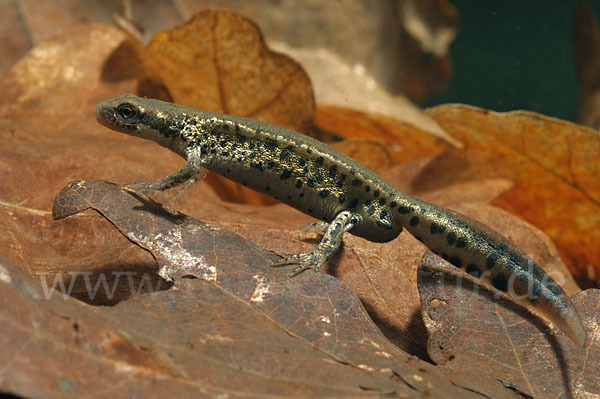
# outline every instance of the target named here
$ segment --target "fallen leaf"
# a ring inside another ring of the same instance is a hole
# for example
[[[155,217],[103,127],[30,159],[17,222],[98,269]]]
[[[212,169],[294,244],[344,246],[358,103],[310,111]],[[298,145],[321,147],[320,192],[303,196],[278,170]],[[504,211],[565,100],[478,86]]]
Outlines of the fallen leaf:
[[[152,257],[137,248],[104,223],[98,224],[100,218],[88,217],[89,223],[79,229],[65,229],[51,220],[50,207],[58,189],[76,177],[103,176],[117,181],[124,170],[120,162],[124,159],[137,159],[139,163],[126,169],[132,179],[142,179],[154,174],[154,179],[167,173],[178,160],[176,156],[164,155],[152,161],[147,151],[152,151],[153,144],[131,140],[123,135],[107,135],[105,129],[98,127],[93,116],[94,104],[115,92],[130,91],[136,82],[132,79],[115,82],[102,81],[102,68],[106,59],[124,41],[124,35],[115,28],[96,25],[85,25],[75,27],[52,39],[39,45],[13,67],[0,85],[0,133],[4,142],[0,149],[1,174],[0,195],[0,252],[12,262],[31,274],[46,273],[50,276],[60,274],[69,279],[69,272],[84,270],[95,273],[98,269],[125,270],[146,270],[155,266]],[[116,252],[108,254],[105,248],[112,248]],[[75,292],[82,288],[76,285]]]
[[[387,2],[365,2],[358,0],[339,2],[325,2],[317,0],[298,2],[269,1],[256,3],[233,0],[181,0],[176,3],[183,16],[189,17],[206,8],[226,8],[234,10],[250,18],[261,26],[270,43],[301,62],[308,71],[317,93],[318,102],[374,111],[373,106],[377,103],[382,108],[390,110],[422,112],[404,97],[396,98],[388,93],[403,94],[416,101],[438,93],[446,87],[452,75],[452,64],[446,52],[457,31],[459,19],[457,10],[446,0],[408,0],[395,4]],[[389,116],[399,115],[391,113],[385,112]]]
[[[48,337],[44,329],[34,337],[48,349],[25,354],[42,360],[66,339],[85,339],[86,345],[72,353],[65,349],[80,373],[71,377],[69,386],[77,387],[80,394],[95,393],[95,386],[90,390],[82,383],[92,376],[98,378],[97,367],[110,368],[100,375],[113,383],[118,372],[119,392],[130,395],[129,386],[139,395],[168,388],[179,394],[195,390],[199,393],[235,391],[243,397],[255,395],[369,397],[393,392],[397,396],[423,394],[448,397],[469,397],[464,387],[473,383],[461,373],[454,375],[452,384],[442,369],[413,359],[386,340],[372,322],[356,296],[339,280],[321,273],[305,273],[293,279],[288,278],[286,270],[270,268],[267,263],[277,257],[236,235],[195,220],[136,194],[123,191],[113,184],[100,181],[74,181],[64,188],[54,201],[53,214],[55,218],[64,218],[90,208],[97,210],[128,238],[152,253],[159,265],[159,275],[174,282],[173,288],[131,298],[115,307],[82,312],[75,301],[63,301],[58,307],[51,299],[34,308],[30,302],[40,302],[40,296],[20,301],[22,307],[32,307],[40,312],[51,310],[68,325],[67,337]],[[43,373],[45,378],[21,388],[17,392],[26,394],[39,389],[47,396],[55,393],[61,373],[47,373],[44,361],[27,369],[28,375]],[[492,379],[483,379],[477,387],[483,392],[509,394]],[[32,327],[13,314],[11,326],[32,335]],[[147,378],[156,378],[157,387],[143,383]],[[11,374],[17,377],[22,368],[14,367]],[[0,284],[0,299],[4,291],[6,284]],[[83,338],[76,336],[80,333],[91,334]],[[5,276],[14,272],[5,268]],[[100,321],[104,327],[95,329]],[[73,316],[66,309],[77,312]]]
[[[592,289],[581,292],[572,298],[588,333],[588,339],[584,347],[579,347],[555,327],[549,327],[539,318],[499,293],[491,291],[479,284],[476,279],[458,271],[451,265],[429,252],[423,259],[419,268],[419,290],[422,306],[422,314],[430,336],[428,350],[432,360],[454,370],[471,370],[475,364],[488,375],[493,375],[506,386],[533,397],[591,397],[600,393],[600,377],[597,372],[600,366],[600,340],[596,332],[600,325],[600,290]]]
[[[591,129],[568,122],[525,111],[498,113],[464,105],[445,105],[426,110],[447,132],[465,145],[465,151],[450,150],[438,157],[413,183],[413,189],[419,193],[463,181],[488,178],[505,178],[514,181],[514,186],[492,202],[538,227],[553,240],[572,273],[578,278],[598,283],[600,279],[600,264],[596,261],[600,256],[600,231],[596,228],[600,223],[600,181],[597,177],[600,173],[600,163],[596,156],[600,151],[600,134]]]

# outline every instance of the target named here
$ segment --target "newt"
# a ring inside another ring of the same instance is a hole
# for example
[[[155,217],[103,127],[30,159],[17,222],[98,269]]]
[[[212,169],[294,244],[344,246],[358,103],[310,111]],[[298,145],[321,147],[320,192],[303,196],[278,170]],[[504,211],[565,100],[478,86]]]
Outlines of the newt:
[[[311,252],[286,256],[272,266],[296,265],[293,276],[312,266],[316,272],[338,250],[345,232],[376,242],[387,242],[396,238],[404,228],[434,252],[455,266],[512,296],[515,300],[526,303],[555,325],[580,346],[585,342],[586,334],[580,318],[573,304],[561,288],[543,269],[505,237],[483,224],[457,212],[437,206],[406,194],[345,154],[315,139],[288,129],[252,119],[204,111],[157,100],[127,94],[101,102],[95,107],[97,122],[111,129],[141,138],[152,140],[186,159],[186,165],[158,182],[130,183],[125,188],[141,191],[163,190],[183,184],[183,188],[204,175],[209,170],[254,190],[266,194],[328,224],[322,240]]]

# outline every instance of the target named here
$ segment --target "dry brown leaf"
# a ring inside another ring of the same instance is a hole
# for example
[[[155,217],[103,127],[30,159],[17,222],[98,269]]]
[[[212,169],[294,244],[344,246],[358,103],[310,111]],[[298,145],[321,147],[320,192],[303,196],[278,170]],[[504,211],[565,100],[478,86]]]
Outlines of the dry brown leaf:
[[[437,364],[443,364],[454,370],[472,370],[473,365],[498,379],[505,385],[532,397],[543,397],[552,398],[563,397],[584,398],[597,396],[600,392],[600,376],[597,371],[600,367],[600,338],[596,332],[600,327],[600,290],[592,289],[580,293],[572,298],[588,333],[588,339],[584,347],[579,347],[557,329],[547,327],[544,322],[499,293],[490,291],[433,254],[429,252],[423,259],[419,268],[419,291],[421,299],[423,316],[430,336],[428,350],[431,357]]]
[[[76,302],[60,300],[58,293],[48,300],[42,300],[43,287],[7,265],[1,269],[0,300],[18,296],[20,309],[10,315],[7,336],[19,335],[19,342],[30,342],[19,356],[40,361],[15,364],[5,385],[10,391],[27,395],[38,391],[40,396],[65,395],[65,385],[58,383],[65,374],[70,375],[68,387],[87,397],[103,396],[102,383],[119,386],[111,395],[117,397],[143,396],[169,390],[170,394],[210,396],[220,392],[234,392],[240,397],[267,396],[369,397],[393,393],[397,397],[419,395],[438,397],[477,398],[471,387],[474,382],[468,374],[455,373],[450,381],[444,370],[414,359],[388,342],[371,321],[357,297],[341,281],[321,273],[307,273],[290,280],[285,270],[271,268],[267,265],[275,256],[234,234],[197,221],[148,199],[122,190],[113,184],[100,181],[74,181],[64,188],[54,202],[53,215],[60,219],[90,208],[97,210],[129,239],[151,252],[159,264],[162,277],[173,280],[174,288],[131,298],[113,308],[86,309]],[[477,391],[496,397],[514,397],[492,378],[477,381]],[[56,318],[63,320],[51,329],[36,330],[29,320],[31,312],[51,323]],[[44,360],[51,355],[59,362],[66,353],[70,363],[49,373]],[[38,377],[31,384],[16,386],[11,382],[23,374]],[[77,225],[88,224],[87,218],[75,217]],[[12,281],[27,285],[20,292]],[[85,384],[91,377],[96,379],[94,384]],[[73,364],[78,372],[68,369]]]
[[[498,113],[463,105],[445,105],[426,110],[448,133],[465,144],[465,151],[451,150],[441,155],[414,181],[413,188],[418,191],[425,191],[462,181],[487,178],[506,178],[514,181],[515,185],[492,203],[519,216],[538,227],[552,239],[574,276],[600,283],[600,245],[600,232],[597,228],[600,223],[600,162],[597,156],[600,152],[600,134],[586,127],[525,111]]]
[[[94,271],[98,268],[146,269],[155,265],[153,259],[103,224],[98,224],[99,218],[91,218],[88,228],[64,230],[51,220],[50,207],[58,189],[74,178],[100,176],[117,181],[124,171],[121,161],[128,158],[139,161],[127,169],[132,179],[143,179],[152,173],[156,179],[168,172],[178,160],[176,156],[165,155],[151,162],[148,153],[153,147],[152,143],[136,142],[120,135],[107,135],[105,129],[97,127],[92,111],[95,103],[117,92],[128,91],[136,84],[133,80],[109,83],[102,82],[102,67],[107,57],[120,45],[125,37],[117,29],[98,25],[77,26],[36,47],[11,70],[0,85],[0,132],[3,144],[0,148],[0,161],[2,173],[0,188],[0,252],[11,261],[30,273],[47,272],[53,275],[78,270]],[[113,248],[115,252],[107,255],[105,248]]]
[[[452,72],[452,65],[447,55],[447,50],[455,35],[458,27],[458,13],[448,0],[405,0],[397,2],[367,2],[359,0],[334,1],[308,0],[300,2],[284,2],[276,0],[264,0],[260,2],[247,2],[236,0],[179,0],[177,4],[183,15],[190,16],[206,8],[226,8],[235,10],[257,22],[270,40],[289,44],[295,58],[298,54],[297,50],[314,54],[322,51],[328,53],[329,57],[316,56],[322,61],[321,72],[305,65],[314,81],[319,81],[333,69],[338,73],[337,77],[342,83],[339,98],[343,100],[343,92],[356,94],[354,85],[345,73],[333,63],[330,56],[336,54],[343,65],[353,69],[362,70],[361,75],[371,75],[369,86],[376,80],[389,93],[403,93],[418,101],[440,92],[449,82]],[[379,97],[370,90],[361,90],[367,98],[367,102],[350,94],[346,99],[349,107],[363,109],[370,100]],[[327,87],[335,87],[335,81]]]

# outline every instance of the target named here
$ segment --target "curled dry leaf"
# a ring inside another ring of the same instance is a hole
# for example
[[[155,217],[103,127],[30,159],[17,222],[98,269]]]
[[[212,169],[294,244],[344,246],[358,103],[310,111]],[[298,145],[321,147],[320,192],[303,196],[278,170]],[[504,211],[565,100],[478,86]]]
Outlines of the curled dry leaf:
[[[557,329],[548,327],[544,321],[499,293],[491,292],[469,276],[456,270],[453,266],[430,253],[422,258],[419,270],[418,283],[422,306],[422,314],[430,336],[428,350],[432,360],[454,370],[485,370],[486,374],[493,375],[505,385],[532,397],[567,397],[580,398],[596,396],[600,391],[600,376],[597,371],[600,367],[600,339],[597,333],[600,323],[600,290],[592,289],[581,292],[572,298],[588,333],[588,339],[584,347],[579,347]]]
[[[462,181],[487,178],[506,178],[514,181],[514,186],[495,200],[493,204],[505,209],[537,226],[553,240],[574,276],[600,283],[600,245],[600,232],[597,228],[600,223],[600,161],[597,156],[600,152],[600,135],[597,131],[571,123],[525,111],[498,113],[463,105],[445,105],[426,110],[448,133],[465,144],[464,152],[451,150],[439,156],[413,183],[416,190],[425,191]]]
[[[55,304],[58,294],[43,302],[37,296],[19,301],[23,314],[36,310],[42,316],[50,311],[64,321],[51,329],[35,333],[28,319],[11,318],[9,335],[20,334],[22,340],[33,339],[46,349],[39,351],[27,350],[19,356],[43,360],[52,353],[55,363],[61,356],[53,353],[55,347],[69,342],[62,351],[70,360],[65,366],[76,365],[78,373],[57,369],[49,373],[44,361],[30,362],[27,369],[18,363],[11,370],[11,376],[18,377],[24,371],[40,378],[25,386],[10,388],[23,395],[39,390],[46,396],[55,394],[65,386],[56,382],[65,374],[71,374],[68,387],[75,387],[79,395],[96,394],[101,381],[119,381],[115,397],[130,396],[132,391],[139,396],[169,389],[171,395],[196,393],[204,397],[220,392],[233,392],[242,397],[276,395],[285,397],[310,396],[369,397],[393,392],[395,396],[430,395],[436,397],[478,397],[462,387],[471,387],[473,382],[456,373],[451,384],[443,369],[414,359],[388,342],[373,324],[356,296],[340,281],[321,273],[306,273],[289,280],[286,270],[270,268],[267,264],[274,255],[232,233],[218,229],[166,208],[144,197],[121,190],[115,184],[98,181],[74,181],[64,188],[54,201],[53,216],[63,218],[89,208],[97,210],[129,239],[151,252],[158,261],[162,277],[173,280],[174,288],[129,299],[112,308],[81,309],[81,305],[70,300]],[[506,391],[492,378],[477,382],[479,391],[494,396]],[[0,299],[15,289],[12,285],[0,283]],[[39,284],[27,281],[34,292],[40,292]],[[92,377],[98,380],[91,387],[83,384]]]

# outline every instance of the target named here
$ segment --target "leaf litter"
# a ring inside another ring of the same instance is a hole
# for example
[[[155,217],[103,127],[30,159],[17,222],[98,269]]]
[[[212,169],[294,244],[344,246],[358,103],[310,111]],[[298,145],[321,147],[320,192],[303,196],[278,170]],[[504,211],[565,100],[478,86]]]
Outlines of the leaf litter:
[[[263,208],[227,202],[203,181],[177,198],[167,192],[152,197],[211,224],[185,230],[168,224],[190,218],[152,202],[144,202],[141,209],[133,209],[141,226],[154,226],[160,221],[167,231],[121,236],[107,222],[87,212],[56,223],[50,220],[49,204],[57,191],[74,178],[102,178],[122,182],[159,179],[181,166],[182,161],[151,144],[96,127],[91,110],[98,100],[136,89],[138,75],[125,73],[122,80],[108,79],[107,69],[118,67],[106,61],[126,43],[124,35],[113,29],[92,24],[71,29],[58,38],[41,44],[9,72],[1,87],[7,95],[0,105],[0,122],[10,150],[0,151],[0,158],[10,172],[0,187],[5,265],[1,287],[6,299],[14,295],[15,275],[27,282],[20,292],[39,292],[40,284],[10,264],[14,263],[31,275],[74,277],[67,284],[91,270],[97,276],[134,272],[136,285],[147,287],[134,296],[124,283],[117,298],[85,298],[85,293],[102,279],[73,286],[78,298],[92,304],[111,304],[110,308],[87,306],[69,299],[43,301],[23,295],[21,313],[6,313],[2,316],[13,329],[5,336],[10,344],[29,337],[48,350],[26,354],[40,357],[39,368],[15,367],[4,381],[3,390],[23,394],[38,392],[68,394],[83,385],[99,397],[106,393],[102,381],[118,381],[141,389],[157,383],[156,376],[172,375],[153,395],[165,391],[209,395],[238,386],[237,395],[273,392],[295,396],[301,392],[315,395],[360,396],[395,392],[397,396],[425,394],[442,397],[481,397],[520,397],[494,378],[483,378],[469,370],[448,370],[446,366],[433,366],[405,353],[423,354],[427,331],[420,315],[415,271],[426,249],[406,233],[390,244],[376,244],[348,236],[345,248],[329,266],[329,270],[351,288],[326,275],[306,273],[290,281],[265,265],[274,256],[228,232],[218,244],[213,237],[228,229],[278,253],[295,252],[315,244],[292,241],[295,227],[311,220],[284,205]],[[426,138],[417,157],[406,151],[391,154],[392,163],[407,162],[382,172],[392,183],[409,192],[444,201],[487,222],[496,214],[495,229],[511,233],[517,221],[487,204],[480,192],[490,188],[489,180],[465,181],[449,179],[438,185],[422,186],[424,175],[439,173],[435,161],[450,151],[437,139]],[[55,352],[72,354],[66,342],[88,342],[86,349],[77,353],[79,363],[91,365],[66,372],[58,369],[37,384],[23,386],[12,383],[25,376],[45,375],[41,365]],[[93,209],[106,200],[110,205],[103,211],[119,210],[131,215],[120,201],[131,196],[105,183],[80,183]],[[382,133],[399,143],[410,136],[417,146],[419,135],[409,125],[397,131],[389,122]],[[61,83],[69,74],[55,72],[56,67],[65,70],[77,64],[79,76],[70,87]],[[86,370],[102,368],[108,377],[88,386]],[[60,331],[39,327],[34,321],[56,319],[65,320]],[[474,202],[455,200],[462,184],[468,184]],[[548,242],[528,242],[525,251],[553,248]],[[377,119],[357,114],[353,121],[377,126]],[[373,317],[389,339],[405,351],[400,350],[380,334],[369,317]],[[156,259],[165,277],[174,279],[170,285],[157,276]],[[311,365],[284,362],[286,353]],[[65,54],[59,63],[51,57],[57,46]],[[98,332],[103,337],[74,335],[82,330]],[[199,232],[208,235],[204,244],[191,239]],[[252,381],[238,370],[267,377]],[[531,234],[527,224],[512,240]],[[36,310],[33,324],[19,318]],[[239,270],[241,263],[263,268],[258,270]],[[226,351],[213,345],[242,344]],[[46,81],[49,85],[32,90],[27,86]],[[353,292],[357,293],[371,314],[367,315]],[[178,340],[191,327],[186,345]],[[226,274],[215,258],[232,268]],[[238,242],[237,251],[227,246],[229,241]],[[222,365],[236,364],[236,374]],[[201,343],[201,356],[191,350]],[[499,181],[515,182],[512,174]],[[178,260],[165,269],[166,259]],[[131,243],[149,247],[152,254]],[[205,327],[211,331],[202,333],[193,329]],[[115,379],[114,370],[127,374]],[[334,120],[325,112],[320,120]],[[341,110],[332,108],[329,115],[337,115]],[[216,328],[210,321],[223,321]],[[94,57],[87,51],[95,45]],[[332,131],[344,130],[339,123]],[[153,213],[143,208],[150,203]],[[307,286],[306,279],[318,282]],[[301,382],[295,379],[300,369]],[[259,303],[262,313],[254,310]]]

